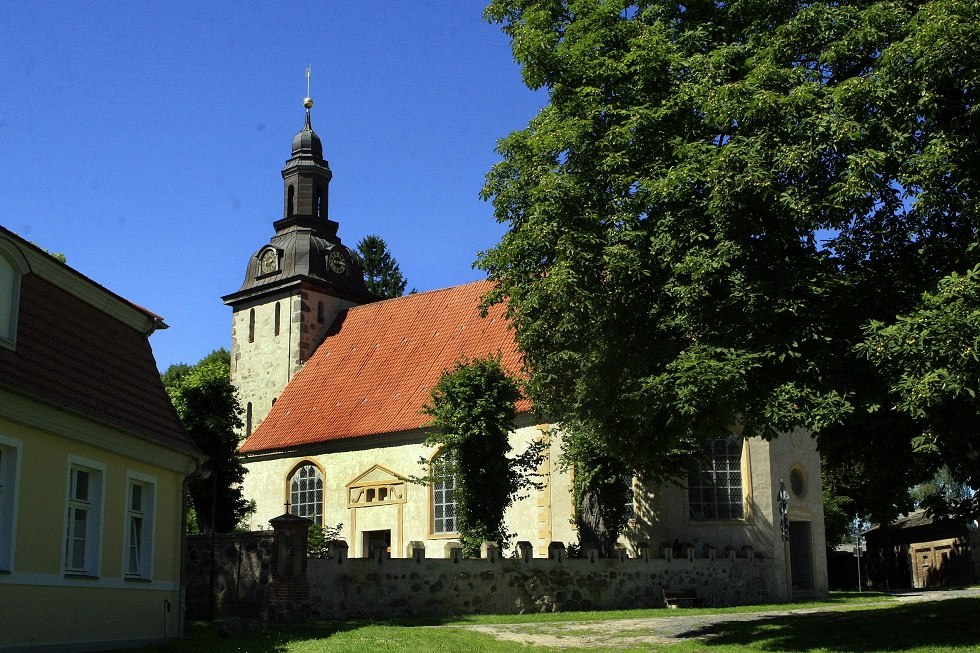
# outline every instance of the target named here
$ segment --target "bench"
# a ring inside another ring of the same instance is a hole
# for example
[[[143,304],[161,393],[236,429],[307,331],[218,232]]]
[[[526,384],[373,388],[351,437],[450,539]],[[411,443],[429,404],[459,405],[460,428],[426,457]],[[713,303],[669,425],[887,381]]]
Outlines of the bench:
[[[704,607],[706,602],[704,598],[698,597],[696,590],[692,588],[688,589],[673,590],[664,588],[663,593],[664,602],[667,607],[672,609],[688,607]]]

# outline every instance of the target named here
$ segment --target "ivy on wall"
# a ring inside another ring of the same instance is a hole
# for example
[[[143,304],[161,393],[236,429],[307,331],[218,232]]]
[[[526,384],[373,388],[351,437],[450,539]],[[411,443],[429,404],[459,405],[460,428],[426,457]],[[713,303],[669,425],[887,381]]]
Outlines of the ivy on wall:
[[[521,454],[511,457],[510,432],[514,429],[515,403],[521,396],[519,383],[501,367],[499,356],[461,360],[450,370],[444,373],[430,393],[430,400],[422,410],[432,418],[433,433],[426,439],[426,444],[440,448],[448,464],[436,466],[434,473],[454,477],[453,496],[460,539],[465,557],[477,557],[484,541],[495,542],[504,549],[510,536],[503,526],[504,513],[523,490],[538,486],[535,477],[544,444],[536,441]],[[427,482],[444,480],[430,477]]]

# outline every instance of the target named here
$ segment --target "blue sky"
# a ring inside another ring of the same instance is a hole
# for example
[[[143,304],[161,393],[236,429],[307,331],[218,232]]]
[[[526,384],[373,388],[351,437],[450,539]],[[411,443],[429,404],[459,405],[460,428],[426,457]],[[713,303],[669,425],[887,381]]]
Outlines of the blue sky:
[[[367,233],[383,237],[412,287],[427,291],[483,277],[471,267],[477,252],[495,244],[504,231],[492,218],[492,207],[477,197],[486,172],[497,159],[495,141],[527,124],[547,98],[524,87],[506,35],[482,20],[483,0],[234,2],[222,0],[210,2],[3,2],[0,11],[0,224],[46,249],[64,253],[72,267],[124,297],[163,316],[170,327],[150,339],[161,371],[174,362],[194,363],[210,351],[230,344],[230,311],[219,298],[240,287],[249,255],[273,236],[272,222],[281,216],[282,166],[290,154],[291,137],[303,127],[306,65],[312,65],[313,122],[334,175],[330,190],[330,211],[344,243],[352,247]]]

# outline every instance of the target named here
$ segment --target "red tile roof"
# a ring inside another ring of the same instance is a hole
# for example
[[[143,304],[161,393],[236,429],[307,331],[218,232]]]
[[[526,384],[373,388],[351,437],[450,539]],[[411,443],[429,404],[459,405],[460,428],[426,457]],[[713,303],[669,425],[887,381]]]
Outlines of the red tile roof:
[[[0,348],[0,386],[115,427],[125,432],[192,455],[201,454],[184,430],[162,384],[149,343],[145,335],[33,273],[22,276],[20,295],[16,349]]]
[[[421,412],[440,376],[464,356],[470,358],[501,354],[503,367],[516,374],[521,369],[521,359],[501,306],[493,306],[485,318],[480,316],[479,301],[490,288],[490,282],[482,281],[358,306],[342,313],[314,354],[288,384],[263,422],[241,446],[242,453],[274,451],[329,441],[413,430],[426,426],[430,418]],[[523,399],[517,405],[518,411],[529,411],[529,403]]]

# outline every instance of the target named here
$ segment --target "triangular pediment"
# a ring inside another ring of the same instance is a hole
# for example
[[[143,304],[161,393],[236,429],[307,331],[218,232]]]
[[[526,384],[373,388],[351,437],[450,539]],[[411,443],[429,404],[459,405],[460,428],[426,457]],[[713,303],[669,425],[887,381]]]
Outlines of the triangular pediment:
[[[380,465],[374,465],[349,483],[348,482],[347,487],[353,487],[363,485],[369,485],[399,483],[404,482],[405,478],[390,470]]]

